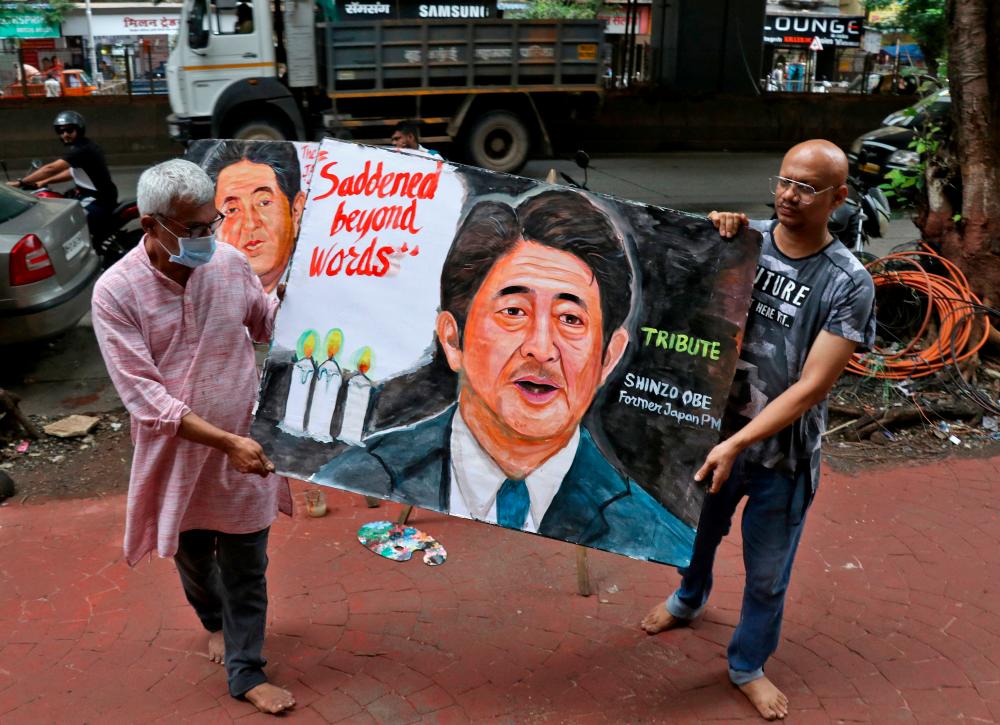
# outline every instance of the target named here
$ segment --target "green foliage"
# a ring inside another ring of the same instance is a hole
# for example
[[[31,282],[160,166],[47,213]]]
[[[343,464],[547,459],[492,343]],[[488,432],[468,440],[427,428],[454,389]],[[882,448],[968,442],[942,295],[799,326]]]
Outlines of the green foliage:
[[[880,185],[887,197],[911,197],[914,189],[924,193],[928,160],[937,157],[946,140],[942,125],[933,123],[928,123],[915,128],[916,133],[915,138],[909,143],[909,148],[919,154],[919,163],[907,169],[894,169],[885,174],[886,183]],[[905,110],[905,115],[912,116],[916,115],[916,111],[910,108]]]
[[[921,48],[927,60],[932,66],[944,55],[947,45],[947,25],[945,11],[946,0],[864,0],[868,10],[897,10],[895,19],[877,25],[878,29],[887,32],[901,32],[911,35]]]
[[[68,11],[74,7],[74,3],[70,0],[49,0],[45,2],[0,2],[0,16],[7,15],[22,14],[26,12],[41,15],[47,24],[58,27]]]
[[[512,19],[591,19],[596,18],[601,5],[601,0],[581,0],[577,2],[570,0],[528,0],[528,7],[523,10],[505,13],[505,17]]]
[[[49,0],[45,5],[42,11],[42,15],[50,25],[59,26],[63,20],[66,14],[74,7],[74,3],[70,0]]]

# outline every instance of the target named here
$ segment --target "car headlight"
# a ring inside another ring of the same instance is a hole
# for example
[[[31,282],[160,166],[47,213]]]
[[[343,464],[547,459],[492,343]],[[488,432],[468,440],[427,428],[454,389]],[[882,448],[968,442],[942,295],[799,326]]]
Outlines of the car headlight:
[[[895,164],[901,166],[915,166],[919,164],[920,160],[920,154],[912,150],[905,150],[901,149],[893,152],[888,159],[888,164]]]
[[[862,137],[858,137],[852,144],[850,148],[850,153],[856,157],[860,154],[862,147]]]

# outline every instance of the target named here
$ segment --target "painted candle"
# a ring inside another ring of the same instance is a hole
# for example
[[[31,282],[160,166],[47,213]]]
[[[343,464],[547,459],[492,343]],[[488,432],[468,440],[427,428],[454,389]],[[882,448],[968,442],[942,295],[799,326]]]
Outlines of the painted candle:
[[[284,417],[280,425],[281,429],[294,435],[305,435],[305,418],[314,382],[316,367],[313,358],[319,333],[309,329],[300,336],[297,351],[298,360],[294,365],[291,373]]]
[[[364,346],[356,356],[356,367],[358,372],[347,381],[348,388],[341,430],[337,439],[351,445],[359,446],[363,444],[366,419],[372,388],[372,382],[366,375],[372,367],[372,354],[370,348]]]
[[[331,427],[342,382],[341,368],[335,359],[342,346],[343,334],[341,330],[335,329],[327,333],[326,342],[327,359],[318,367],[308,421],[307,431],[310,437],[323,442],[332,442]]]

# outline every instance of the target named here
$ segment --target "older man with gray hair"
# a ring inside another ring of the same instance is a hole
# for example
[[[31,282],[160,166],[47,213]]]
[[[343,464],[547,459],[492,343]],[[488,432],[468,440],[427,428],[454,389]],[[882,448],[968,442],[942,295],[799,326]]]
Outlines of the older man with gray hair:
[[[270,338],[278,300],[268,297],[243,254],[229,245],[215,245],[214,232],[223,217],[214,206],[215,188],[205,172],[190,162],[175,159],[147,169],[139,179],[137,195],[144,241],[106,272],[96,284],[93,300],[93,324],[110,375],[131,417],[134,454],[129,486],[124,551],[130,566],[155,549],[161,557],[174,557],[186,597],[209,634],[208,657],[226,665],[230,695],[248,700],[264,713],[278,713],[294,706],[293,694],[267,682],[262,654],[267,608],[266,578],[268,532],[279,511],[292,512],[287,480],[277,476],[259,444],[247,437],[258,384],[252,340],[264,341]]]

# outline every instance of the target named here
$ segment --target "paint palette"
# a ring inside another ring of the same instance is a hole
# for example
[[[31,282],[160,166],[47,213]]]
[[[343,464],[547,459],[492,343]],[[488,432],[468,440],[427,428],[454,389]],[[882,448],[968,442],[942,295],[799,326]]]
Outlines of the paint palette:
[[[443,546],[428,534],[411,526],[401,525],[388,521],[377,521],[364,524],[358,531],[358,538],[361,544],[377,555],[397,561],[409,561],[415,551],[424,551],[423,562],[430,566],[438,566],[446,561],[447,553]]]

